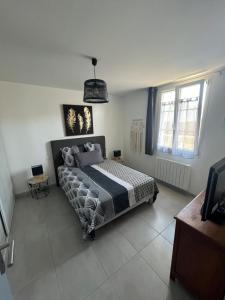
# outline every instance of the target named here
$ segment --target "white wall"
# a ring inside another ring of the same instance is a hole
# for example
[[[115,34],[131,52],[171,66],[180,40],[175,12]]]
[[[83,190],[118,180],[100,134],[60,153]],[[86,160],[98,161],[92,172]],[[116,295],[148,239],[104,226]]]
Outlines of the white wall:
[[[14,204],[14,199],[13,188],[10,174],[8,162],[4,145],[2,140],[1,131],[0,133],[0,163],[1,161],[0,168],[0,212],[2,216],[4,224],[7,234],[9,234],[13,212]],[[3,239],[3,225],[0,219],[0,244]]]
[[[45,170],[50,174],[51,183],[55,182],[50,146],[49,141],[57,139],[65,138],[61,106],[63,104],[82,104],[82,91],[67,90],[13,83],[5,82],[0,82],[0,126],[4,143],[8,158],[9,166],[13,181],[16,194],[23,192],[27,189],[26,181],[30,173],[30,166],[34,164],[43,163]],[[123,150],[125,159],[129,165],[150,175],[154,176],[156,154],[155,156],[144,155],[144,141],[143,144],[143,153],[139,155],[130,151],[130,127],[132,119],[141,118],[146,120],[147,102],[147,90],[140,90],[129,94],[120,99],[112,97],[109,104],[99,105],[93,105],[94,135],[106,135],[106,141],[107,153],[109,157],[113,149],[118,148]],[[192,165],[192,170],[190,188],[190,192],[196,194],[205,188],[209,168],[211,164],[225,156],[225,124],[224,120],[225,112],[225,75],[217,73],[211,76],[209,83],[208,109],[204,126],[200,151],[200,156],[193,160],[186,160],[170,156],[168,158],[184,161]]]
[[[207,110],[203,124],[202,139],[201,138],[200,156],[192,160],[190,159],[186,160],[169,155],[157,154],[153,156],[146,155],[144,154],[145,140],[143,144],[143,153],[140,155],[130,151],[130,127],[132,119],[141,118],[146,119],[147,105],[147,90],[140,90],[129,94],[122,98],[124,114],[124,153],[125,159],[128,163],[131,166],[150,175],[154,176],[155,164],[157,155],[164,156],[168,158],[191,164],[192,168],[191,176],[190,189],[189,191],[195,195],[205,188],[207,180],[209,167],[215,162],[225,156],[225,79],[225,75],[218,73],[210,76],[208,90],[208,101]]]
[[[24,192],[27,188],[26,181],[30,173],[30,167],[34,164],[43,164],[44,168],[50,175],[50,182],[54,183],[55,179],[52,162],[51,151],[49,141],[57,139],[65,138],[62,111],[62,104],[82,104],[83,91],[68,90],[21,84],[5,82],[0,82],[0,126],[2,133],[4,144],[6,149],[11,173],[16,194]],[[112,96],[109,104],[97,104],[93,106],[94,135],[106,135],[106,149],[109,157],[113,149],[122,147],[121,120],[121,106],[119,100]]]

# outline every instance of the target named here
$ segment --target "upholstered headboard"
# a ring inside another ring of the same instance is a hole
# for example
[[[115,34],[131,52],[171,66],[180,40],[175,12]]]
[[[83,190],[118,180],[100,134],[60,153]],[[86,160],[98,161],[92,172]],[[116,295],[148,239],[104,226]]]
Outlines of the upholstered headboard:
[[[103,157],[106,158],[105,138],[105,136],[93,136],[89,137],[75,138],[70,139],[66,139],[51,141],[52,154],[53,158],[54,167],[57,185],[59,185],[58,174],[57,170],[60,165],[63,165],[63,161],[60,149],[64,147],[70,147],[74,145],[78,145],[78,146],[82,145],[87,142],[96,143],[100,144],[101,146]]]

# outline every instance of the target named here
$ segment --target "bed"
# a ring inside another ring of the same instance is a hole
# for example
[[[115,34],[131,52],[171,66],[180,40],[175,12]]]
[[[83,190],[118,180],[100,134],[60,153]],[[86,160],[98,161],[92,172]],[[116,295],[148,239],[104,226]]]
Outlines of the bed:
[[[153,178],[135,170],[114,161],[106,159],[105,140],[105,136],[97,136],[93,137],[67,139],[51,141],[51,145],[57,185],[63,189],[66,195],[68,200],[74,209],[79,218],[83,232],[83,236],[86,240],[87,237],[94,238],[96,230],[111,221],[144,202],[152,203],[156,200],[158,189],[154,179]],[[75,167],[65,166],[62,158],[61,151],[62,147],[71,147],[75,145],[80,147],[87,142],[100,145],[101,150],[104,161],[97,164],[88,165],[83,167]]]

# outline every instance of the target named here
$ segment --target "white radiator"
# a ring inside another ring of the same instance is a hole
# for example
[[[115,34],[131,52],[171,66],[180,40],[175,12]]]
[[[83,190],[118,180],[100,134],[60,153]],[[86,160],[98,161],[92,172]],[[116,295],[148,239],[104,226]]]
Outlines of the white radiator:
[[[156,164],[155,177],[160,180],[164,182],[168,183],[181,189],[188,191],[190,181],[191,167],[190,165],[184,164],[177,162],[168,160],[161,158],[157,158],[156,160]]]

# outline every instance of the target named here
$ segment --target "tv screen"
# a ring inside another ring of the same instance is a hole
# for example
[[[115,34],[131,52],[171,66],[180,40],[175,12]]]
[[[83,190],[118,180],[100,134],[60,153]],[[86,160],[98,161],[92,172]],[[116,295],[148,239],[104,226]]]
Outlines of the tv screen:
[[[210,168],[207,185],[206,193],[204,202],[202,208],[201,212],[202,214],[202,220],[205,221],[209,219],[215,222],[220,224],[224,224],[225,222],[225,158],[216,163]]]

